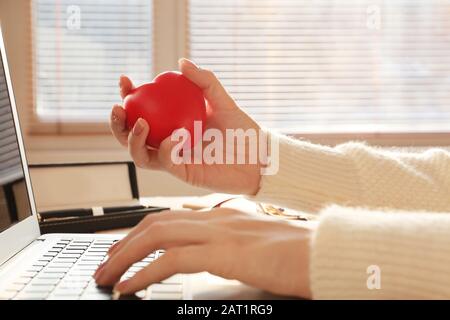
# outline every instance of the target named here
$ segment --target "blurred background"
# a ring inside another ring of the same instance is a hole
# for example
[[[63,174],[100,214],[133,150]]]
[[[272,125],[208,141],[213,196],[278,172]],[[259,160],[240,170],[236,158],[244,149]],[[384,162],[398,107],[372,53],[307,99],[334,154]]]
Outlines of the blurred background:
[[[446,146],[450,144],[450,0],[314,0],[131,0],[0,0],[0,14],[21,122],[30,163],[48,163],[125,160],[129,157],[111,137],[107,123],[112,105],[121,101],[118,92],[118,77],[126,73],[138,84],[150,81],[160,72],[177,69],[177,59],[187,56],[203,67],[214,71],[240,106],[264,126],[316,142],[332,145],[349,140],[366,140],[371,144],[389,147],[409,147]],[[188,186],[163,173],[138,170],[141,195],[182,195],[201,194],[206,191]]]

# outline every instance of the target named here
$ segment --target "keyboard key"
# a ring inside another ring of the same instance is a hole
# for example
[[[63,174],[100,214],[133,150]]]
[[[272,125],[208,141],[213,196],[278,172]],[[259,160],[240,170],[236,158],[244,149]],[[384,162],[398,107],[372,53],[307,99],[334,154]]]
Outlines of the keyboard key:
[[[112,294],[96,293],[92,293],[94,294],[85,294],[80,298],[83,300],[111,300],[112,298]]]
[[[0,292],[0,300],[6,300],[14,298],[16,296],[17,292],[13,291],[4,291]]]
[[[55,252],[46,252],[48,253],[44,253],[43,256],[44,257],[54,257],[58,254]]]
[[[51,263],[55,263],[59,265],[61,264],[65,264],[70,263],[68,264],[73,264],[78,260],[75,258],[65,258],[59,259],[58,257]]]
[[[76,271],[93,271],[95,272],[98,268],[98,266],[96,265],[82,265],[78,264],[71,270]]]
[[[89,300],[90,299],[94,299],[92,300],[98,299],[102,299],[102,298],[94,298],[94,296],[99,296],[104,298],[103,299],[111,299],[112,297],[112,289],[110,288],[106,288],[94,286],[90,286],[86,288],[83,294],[83,296],[90,296]]]
[[[87,287],[89,283],[90,279],[86,280],[70,280],[63,279],[58,286],[58,287],[63,288],[83,288],[83,289]]]
[[[106,244],[111,245],[115,242],[119,240],[96,240],[95,239],[94,244]]]
[[[147,290],[142,290],[140,291],[135,293],[136,297],[138,297],[140,299],[145,299],[147,295]]]
[[[31,278],[35,277],[38,273],[39,272],[33,271],[24,271],[26,272],[22,272],[21,275],[22,277]]]
[[[26,271],[31,272],[38,272],[42,270],[44,268],[41,266],[31,266],[27,268]]]
[[[14,283],[21,284],[27,284],[33,279],[30,277],[22,277],[24,276],[17,278],[14,282]]]
[[[58,262],[54,261],[53,261],[46,266],[45,270],[54,269],[62,269],[60,268],[66,269],[70,269],[74,264],[74,263],[70,261],[58,260]]]
[[[48,263],[48,261],[37,261],[33,263],[33,266],[40,266],[42,267],[47,265]]]
[[[86,251],[81,249],[75,249],[71,248],[69,249],[64,249],[66,250],[62,251],[62,254],[82,254]]]
[[[42,278],[36,277],[29,283],[32,285],[55,285],[61,280],[58,278]]]
[[[88,244],[78,244],[76,245],[67,245],[69,246],[65,247],[65,250],[84,250],[90,247],[89,246]]]
[[[65,248],[63,252],[69,253],[73,252],[78,253],[82,253],[87,250],[88,247],[68,247],[66,248]]]
[[[58,255],[58,258],[79,258],[81,255],[82,254],[68,253],[62,253]]]
[[[25,287],[25,284],[21,283],[14,283],[10,285],[6,288],[6,291],[12,291],[17,292],[21,290]]]
[[[151,298],[151,300],[181,300],[183,297],[182,293],[170,293],[156,292],[152,292],[150,296]]]
[[[176,284],[154,284],[150,286],[150,288],[152,291],[152,293],[182,293],[183,291],[182,285]]]
[[[87,253],[105,253],[109,250],[107,249],[102,249],[92,248],[94,249],[89,248],[86,252]]]
[[[74,276],[92,276],[94,274],[95,270],[71,270],[69,274],[67,275]]]
[[[73,284],[73,286],[69,286],[68,284],[63,284],[63,283],[57,287],[54,292],[55,295],[66,294],[66,295],[70,293],[70,294],[74,294],[81,295],[81,294],[86,286],[77,285]]]
[[[67,275],[64,279],[64,281],[69,282],[89,282],[93,279],[92,278],[91,276],[83,276]]]
[[[28,292],[30,293],[24,292],[23,291],[19,293],[14,299],[25,300],[44,300],[48,295],[48,293],[46,292]]]
[[[102,256],[86,256],[82,255],[84,256],[79,260],[84,261],[100,261],[100,262],[104,260],[104,257]]]
[[[138,262],[134,264],[133,263],[133,267],[140,267],[142,268],[148,266],[149,263],[145,262]]]
[[[141,270],[142,268],[143,267],[131,266],[131,267],[127,270],[131,272],[135,272],[135,273]]]
[[[23,290],[20,292],[31,293],[45,293],[47,294],[51,292],[55,287],[56,286],[48,285],[41,285],[33,286],[35,285],[32,285],[28,286]]]
[[[45,299],[50,300],[77,300],[79,299],[79,295],[73,295],[69,294],[65,295],[55,295],[51,294],[48,298]]]
[[[94,266],[98,267],[99,266],[101,262],[97,261],[84,261],[82,260],[80,261],[75,265],[80,266]]]
[[[48,262],[54,259],[50,257],[41,257],[37,260],[39,261],[43,261]]]
[[[48,266],[44,271],[46,273],[67,273],[70,269],[70,267],[58,267],[54,265],[50,265],[52,266]]]
[[[92,239],[88,240],[73,240],[71,243],[71,245],[79,244],[83,244],[87,245],[86,244],[90,245],[93,241]]]
[[[72,267],[74,263],[72,262],[55,262],[57,261],[53,262],[46,268],[68,268]]]
[[[65,275],[65,273],[52,273],[42,272],[35,278],[38,279],[60,279],[64,277]]]
[[[128,271],[122,275],[121,279],[124,280],[128,280],[128,279],[133,277],[135,274],[135,272],[132,272]]]

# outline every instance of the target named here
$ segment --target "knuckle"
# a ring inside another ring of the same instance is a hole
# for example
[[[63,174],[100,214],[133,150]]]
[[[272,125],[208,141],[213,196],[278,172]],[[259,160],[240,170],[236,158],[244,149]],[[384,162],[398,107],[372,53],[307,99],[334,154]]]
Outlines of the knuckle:
[[[160,221],[156,221],[156,222],[151,223],[149,227],[148,228],[148,232],[152,237],[157,238],[161,237],[164,233],[166,228],[166,223]]]
[[[203,69],[206,77],[208,77],[209,80],[213,80],[217,79],[217,78],[214,72],[208,69]]]
[[[167,260],[169,264],[176,268],[178,268],[181,262],[182,254],[182,250],[179,248],[173,248],[165,253],[165,255],[164,255]]]
[[[143,162],[142,164],[142,162],[135,159],[133,159],[133,161],[136,167],[143,169],[145,169],[145,166]]]

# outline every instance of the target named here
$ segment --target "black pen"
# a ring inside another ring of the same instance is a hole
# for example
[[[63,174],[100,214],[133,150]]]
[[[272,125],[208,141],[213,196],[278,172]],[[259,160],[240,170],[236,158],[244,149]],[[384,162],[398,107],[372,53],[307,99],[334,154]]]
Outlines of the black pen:
[[[55,210],[40,212],[39,214],[42,220],[57,218],[80,217],[89,216],[95,216],[94,212],[100,209],[101,214],[107,214],[132,211],[145,209],[148,207],[141,205],[135,205],[133,206],[125,206],[109,207],[81,208],[73,209]]]

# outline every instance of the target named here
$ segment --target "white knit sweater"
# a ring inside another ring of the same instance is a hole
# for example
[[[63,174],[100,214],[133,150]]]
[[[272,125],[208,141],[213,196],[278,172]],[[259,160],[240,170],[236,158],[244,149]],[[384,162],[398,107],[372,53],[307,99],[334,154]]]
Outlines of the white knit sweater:
[[[420,154],[412,153],[389,152],[357,143],[349,143],[331,148],[278,136],[280,143],[280,166],[277,175],[263,177],[257,199],[283,205],[300,210],[320,213],[319,224],[311,245],[310,268],[311,286],[314,298],[325,299],[343,298],[348,299],[371,299],[450,298],[450,215],[442,212],[450,212],[450,153],[443,150],[433,149]]]

